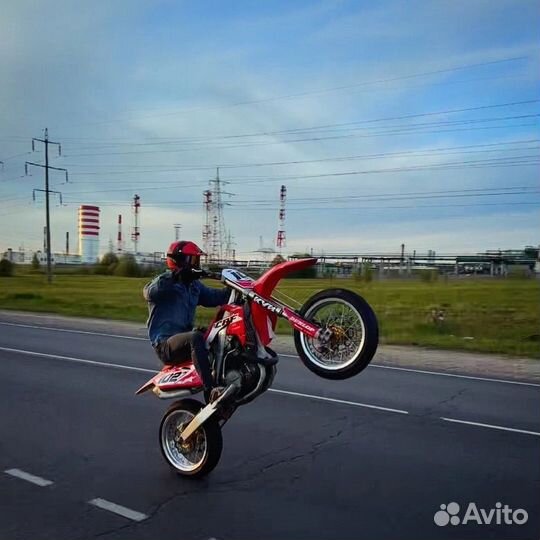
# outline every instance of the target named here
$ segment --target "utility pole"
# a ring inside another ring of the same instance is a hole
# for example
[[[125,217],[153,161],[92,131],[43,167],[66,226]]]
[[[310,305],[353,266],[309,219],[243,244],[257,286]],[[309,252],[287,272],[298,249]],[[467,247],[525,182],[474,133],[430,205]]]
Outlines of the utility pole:
[[[32,162],[25,162],[25,172],[28,176],[28,165],[45,168],[45,183],[46,205],[46,234],[47,244],[46,248],[47,254],[47,280],[49,284],[52,282],[51,255],[51,244],[50,221],[50,214],[49,195],[50,191],[49,186],[49,169],[59,170],[65,172],[66,180],[66,184],[68,181],[68,173],[66,169],[49,166],[48,159],[48,149],[49,143],[58,146],[58,155],[61,156],[61,147],[60,143],[49,141],[48,136],[48,129],[45,127],[44,134],[44,139],[36,138],[32,138],[32,151],[35,151],[35,141],[44,143],[45,147],[45,165]]]

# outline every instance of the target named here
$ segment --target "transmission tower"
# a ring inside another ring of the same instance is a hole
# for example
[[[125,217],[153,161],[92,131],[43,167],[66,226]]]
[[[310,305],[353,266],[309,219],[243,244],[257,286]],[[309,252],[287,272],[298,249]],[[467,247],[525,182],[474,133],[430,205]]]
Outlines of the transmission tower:
[[[213,258],[221,261],[223,258],[223,249],[225,228],[224,224],[223,205],[221,182],[219,174],[219,168],[217,168],[215,179],[210,182],[214,184],[214,189],[213,191],[215,195],[214,208],[213,223],[212,246],[212,252]]]
[[[235,261],[235,255],[236,255],[234,247],[236,246],[236,243],[234,242],[234,238],[230,231],[228,231],[227,236],[225,254],[225,258],[227,263],[234,263]]]
[[[211,259],[219,261],[223,260],[225,244],[226,240],[225,236],[226,232],[223,208],[227,203],[223,203],[223,195],[233,196],[234,194],[222,190],[222,185],[228,183],[220,179],[219,172],[219,168],[217,168],[215,179],[210,180],[210,184],[213,185],[212,194],[213,200],[212,205],[212,216],[211,223],[212,227],[211,236]]]

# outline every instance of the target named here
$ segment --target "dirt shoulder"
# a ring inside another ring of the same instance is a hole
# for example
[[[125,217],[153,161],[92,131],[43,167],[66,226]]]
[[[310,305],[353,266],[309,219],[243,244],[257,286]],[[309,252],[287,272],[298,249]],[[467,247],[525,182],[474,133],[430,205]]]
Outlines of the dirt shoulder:
[[[512,357],[501,355],[442,350],[408,346],[380,345],[373,361],[376,364],[415,369],[464,374],[483,377],[517,380],[540,383],[540,360],[528,358]],[[147,337],[145,326],[138,323],[100,319],[67,317],[54,314],[26,313],[18,311],[0,310],[0,322],[16,324],[42,326],[96,333],[112,334],[123,336]],[[274,339],[273,346],[279,354],[296,355],[292,337],[279,335]],[[9,327],[5,325],[0,325],[4,329]]]

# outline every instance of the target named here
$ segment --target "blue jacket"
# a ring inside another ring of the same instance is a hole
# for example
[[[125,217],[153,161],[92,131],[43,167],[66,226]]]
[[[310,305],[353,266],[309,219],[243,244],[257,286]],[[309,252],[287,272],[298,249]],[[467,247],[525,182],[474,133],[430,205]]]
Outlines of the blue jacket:
[[[147,324],[149,336],[153,346],[173,335],[179,333],[192,331],[196,307],[200,305],[207,307],[215,307],[227,303],[230,292],[226,289],[215,289],[207,287],[197,280],[188,285],[174,281],[171,271],[166,271],[145,286],[143,290],[143,296],[147,300],[149,313]]]

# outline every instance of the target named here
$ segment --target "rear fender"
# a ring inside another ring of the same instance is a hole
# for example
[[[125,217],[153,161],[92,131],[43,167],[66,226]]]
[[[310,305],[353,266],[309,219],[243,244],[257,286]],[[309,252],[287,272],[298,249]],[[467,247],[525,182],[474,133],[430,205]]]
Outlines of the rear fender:
[[[141,394],[151,389],[155,386],[154,382],[154,378],[156,377],[154,377],[151,379],[138,389],[135,393],[136,395]]]
[[[194,390],[203,386],[202,381],[191,360],[179,365],[167,365],[159,372],[136,391],[136,394],[141,394],[155,387],[162,391],[184,390]]]
[[[317,258],[309,258],[283,262],[273,267],[265,273],[254,283],[253,288],[254,292],[266,299],[271,299],[272,292],[280,280],[292,272],[298,271],[312,266],[317,263]],[[277,321],[277,315],[256,302],[252,302],[252,313],[253,321],[260,339],[263,346],[268,346],[273,339]]]

